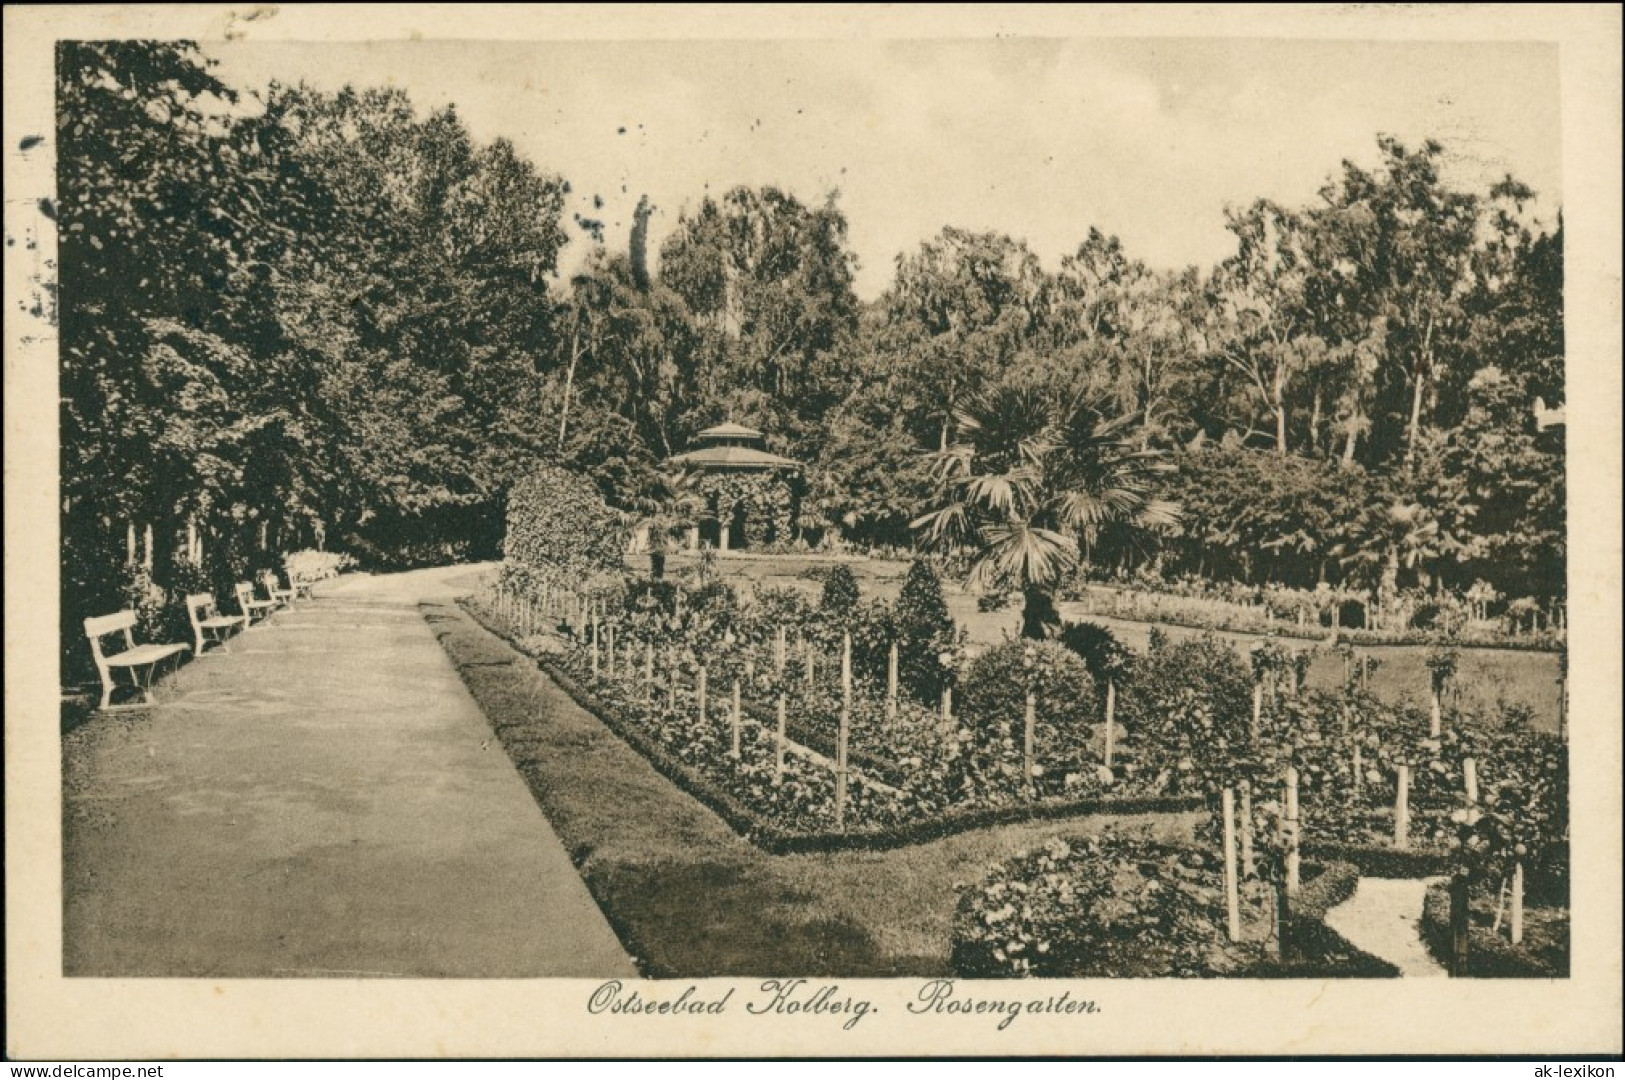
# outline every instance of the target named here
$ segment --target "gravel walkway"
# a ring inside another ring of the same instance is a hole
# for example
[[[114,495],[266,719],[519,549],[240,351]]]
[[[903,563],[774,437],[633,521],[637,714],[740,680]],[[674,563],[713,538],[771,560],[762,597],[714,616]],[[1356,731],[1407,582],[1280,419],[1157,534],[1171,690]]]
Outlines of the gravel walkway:
[[[471,591],[477,571],[463,567],[374,577],[354,576],[318,586],[316,599],[277,613],[219,651],[194,661],[159,687],[160,704],[151,710],[95,716],[64,736],[64,972],[89,976],[295,977],[512,977],[632,975],[636,970],[415,605],[419,598]]]
[[[1432,880],[1361,878],[1354,894],[1348,901],[1328,911],[1325,922],[1359,949],[1397,965],[1403,977],[1445,977],[1447,970],[1433,959],[1420,938],[1419,929],[1425,895]]]

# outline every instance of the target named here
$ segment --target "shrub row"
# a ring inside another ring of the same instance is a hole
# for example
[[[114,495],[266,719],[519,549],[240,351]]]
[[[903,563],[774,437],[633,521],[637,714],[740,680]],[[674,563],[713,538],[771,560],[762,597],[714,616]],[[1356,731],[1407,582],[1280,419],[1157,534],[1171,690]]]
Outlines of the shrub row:
[[[588,711],[683,790],[718,814],[732,829],[772,855],[847,850],[880,850],[922,843],[989,826],[1099,814],[1119,815],[1160,812],[1189,812],[1201,808],[1201,799],[1191,797],[1051,798],[1020,805],[947,812],[937,816],[878,827],[857,825],[843,832],[788,830],[765,818],[731,792],[676,755],[583,682],[554,655],[537,657],[537,664],[580,706]],[[463,600],[462,607],[481,625],[519,648],[519,644],[481,610]]]

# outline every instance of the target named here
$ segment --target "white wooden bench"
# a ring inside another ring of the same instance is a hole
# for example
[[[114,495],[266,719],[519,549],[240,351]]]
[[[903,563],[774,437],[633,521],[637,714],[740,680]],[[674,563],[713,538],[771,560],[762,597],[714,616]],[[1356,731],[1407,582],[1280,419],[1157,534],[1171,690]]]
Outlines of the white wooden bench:
[[[268,617],[279,605],[273,600],[262,601],[255,599],[253,586],[249,581],[236,582],[234,587],[235,597],[242,615],[247,621],[247,625],[252,625],[254,621]]]
[[[297,576],[290,572],[286,572],[290,587],[298,599],[312,599],[317,580],[301,576]]]
[[[230,616],[220,614],[212,593],[188,594],[186,601],[188,616],[196,638],[194,656],[202,657],[208,644],[218,643],[223,651],[229,649],[228,643],[232,632],[239,628],[246,628],[249,618],[245,615]]]
[[[100,710],[138,708],[155,703],[150,688],[157,669],[163,661],[189,651],[189,646],[182,644],[135,644],[132,631],[137,617],[132,609],[113,614],[84,619],[85,630],[103,686]],[[116,685],[114,671],[129,669],[133,686],[142,691],[143,703],[112,706],[111,699]],[[122,632],[125,650],[109,654],[102,651],[101,638]]]
[[[270,600],[279,607],[291,606],[296,597],[296,589],[284,589],[280,587],[278,579],[274,571],[266,570],[261,575],[260,582]]]

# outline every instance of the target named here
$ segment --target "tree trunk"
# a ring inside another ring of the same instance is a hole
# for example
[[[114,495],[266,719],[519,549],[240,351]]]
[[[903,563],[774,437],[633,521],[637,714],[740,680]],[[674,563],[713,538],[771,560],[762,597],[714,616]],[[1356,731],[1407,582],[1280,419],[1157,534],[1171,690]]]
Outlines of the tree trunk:
[[[1309,427],[1310,449],[1313,454],[1318,455],[1320,449],[1319,445],[1322,408],[1322,390],[1317,380],[1313,393],[1312,408]]]
[[[1431,338],[1434,322],[1430,315],[1416,363],[1413,396],[1410,414],[1406,447],[1403,462],[1407,471],[1412,467],[1418,440],[1423,398],[1432,364],[1431,351]]]
[[[1423,382],[1419,374],[1415,383],[1409,419],[1406,448],[1403,461],[1406,468],[1411,468],[1413,464],[1418,436],[1423,392]]]
[[[1054,628],[1059,625],[1060,619],[1049,590],[1038,586],[1029,586],[1024,589],[1024,596],[1022,636],[1033,640],[1042,640],[1050,636]]]
[[[579,356],[578,348],[579,334],[579,320],[573,325],[570,352],[570,360],[567,370],[566,384],[563,393],[558,440],[558,450],[563,451],[567,429],[567,421],[574,376]]]

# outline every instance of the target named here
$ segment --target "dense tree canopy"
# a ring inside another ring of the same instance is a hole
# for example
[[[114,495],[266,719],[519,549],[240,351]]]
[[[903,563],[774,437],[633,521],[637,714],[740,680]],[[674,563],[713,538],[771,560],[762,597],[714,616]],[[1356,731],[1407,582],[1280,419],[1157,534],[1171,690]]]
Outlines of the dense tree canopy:
[[[160,574],[188,524],[205,535],[204,554],[251,561],[259,549],[327,542],[385,564],[495,552],[506,490],[541,459],[590,475],[613,506],[642,513],[672,497],[658,466],[700,429],[728,418],[765,430],[771,448],[808,462],[802,521],[858,542],[910,544],[909,523],[941,502],[926,455],[951,451],[965,410],[995,387],[1025,387],[1045,401],[1093,401],[1127,452],[1155,452],[1174,465],[1145,494],[1183,507],[1178,522],[1131,529],[1103,519],[1077,552],[1085,572],[1141,567],[1256,583],[1466,586],[1482,579],[1505,595],[1561,600],[1564,560],[1562,432],[1536,420],[1563,406],[1563,234],[1530,218],[1530,191],[1511,177],[1480,193],[1447,180],[1445,147],[1380,138],[1374,167],[1346,162],[1301,206],[1260,200],[1227,213],[1235,252],[1214,266],[1157,272],[1095,227],[1051,270],[1020,239],[948,225],[897,259],[890,286],[873,302],[859,301],[840,197],[742,186],[683,208],[659,252],[647,251],[648,201],[626,239],[583,221],[597,248],[568,280],[558,278],[568,183],[502,140],[477,142],[452,107],[424,115],[400,91],[270,86],[244,97],[219,82],[198,50],[182,43],[63,43],[58,54],[64,571],[69,591],[93,608],[111,601],[130,526],[153,527]]]

